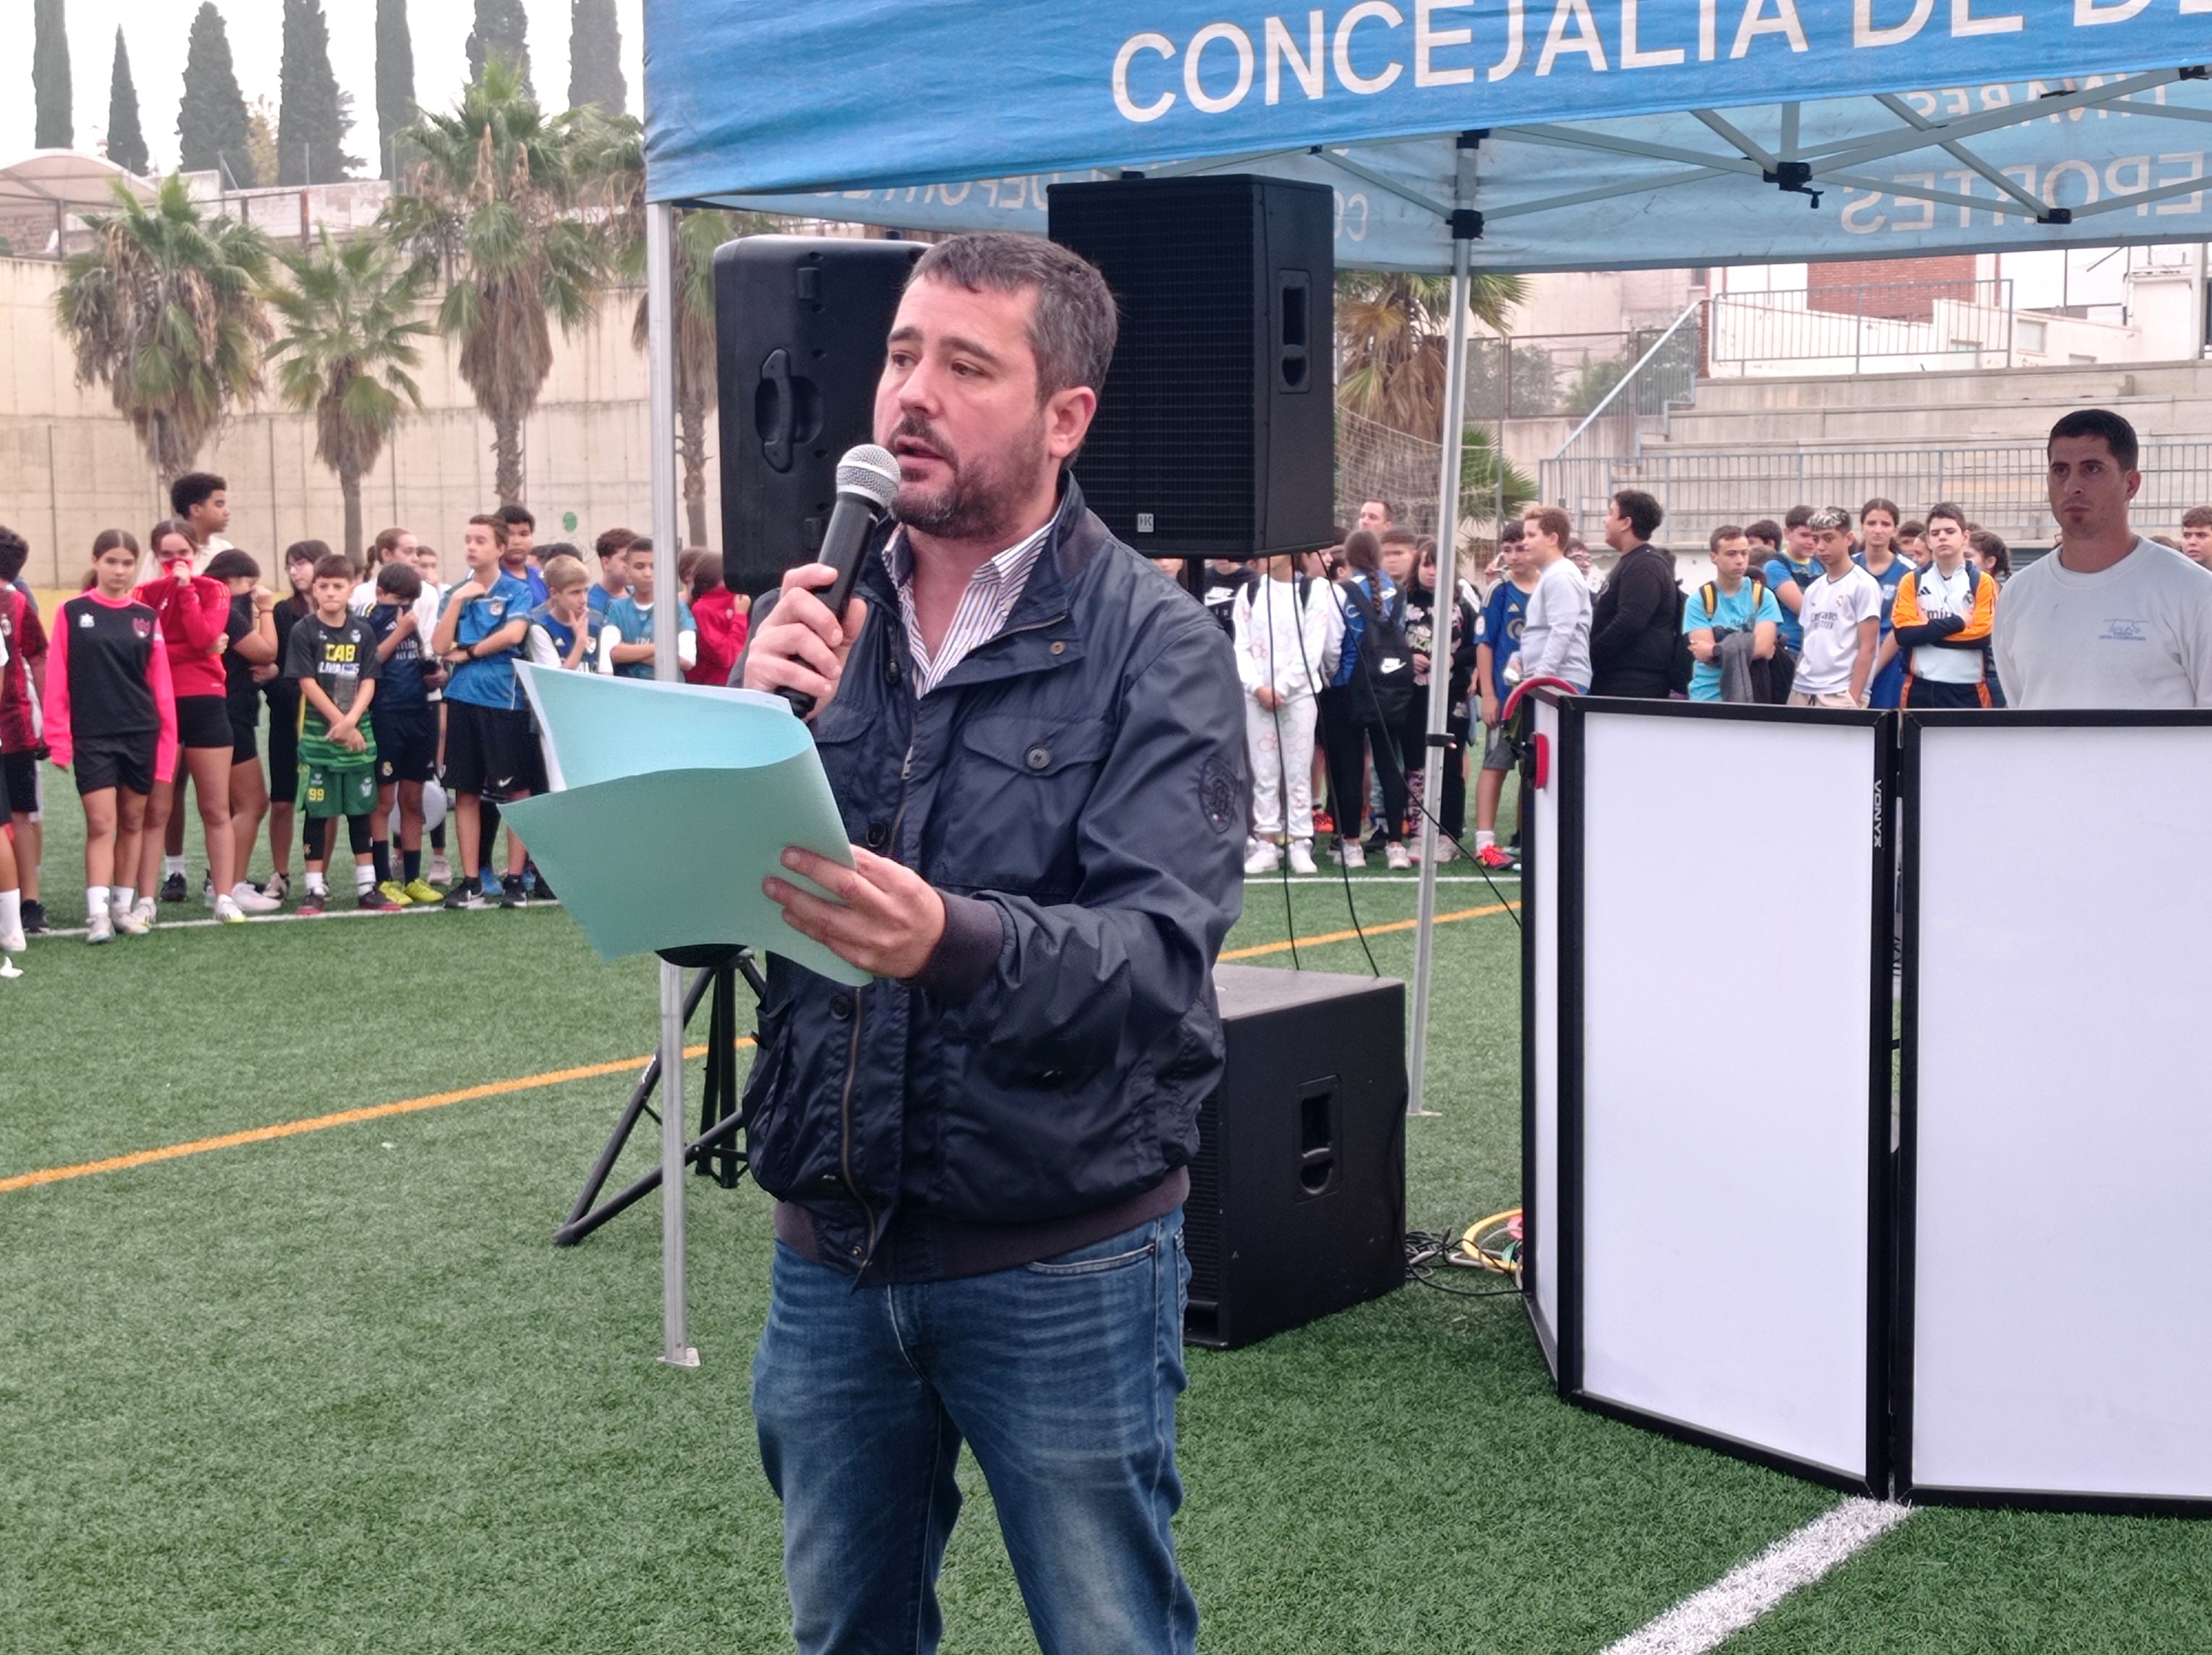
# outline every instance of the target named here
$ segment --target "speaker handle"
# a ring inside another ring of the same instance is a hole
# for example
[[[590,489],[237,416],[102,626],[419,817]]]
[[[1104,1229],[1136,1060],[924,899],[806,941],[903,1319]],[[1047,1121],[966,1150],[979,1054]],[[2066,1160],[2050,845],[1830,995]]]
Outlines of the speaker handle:
[[[1280,390],[1295,392],[1309,390],[1311,381],[1309,347],[1310,277],[1306,271],[1285,269],[1280,271],[1277,309],[1279,321],[1278,356],[1278,386]]]
[[[780,347],[770,352],[762,368],[762,381],[756,400],[756,424],[764,459],[775,472],[785,472],[791,469],[793,435],[796,416],[796,397],[791,379],[789,351]]]

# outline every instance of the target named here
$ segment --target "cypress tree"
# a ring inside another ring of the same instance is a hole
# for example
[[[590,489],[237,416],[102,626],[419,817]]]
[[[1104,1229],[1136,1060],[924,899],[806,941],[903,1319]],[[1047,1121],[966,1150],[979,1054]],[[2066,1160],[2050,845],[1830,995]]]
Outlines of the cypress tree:
[[[626,82],[621,66],[621,43],[614,0],[572,0],[569,99],[571,107],[593,104],[611,116],[625,113]]]
[[[398,135],[416,119],[410,33],[406,11],[406,0],[377,0],[376,24],[375,96],[380,141],[379,169],[382,176],[394,179]]]
[[[63,0],[34,0],[34,39],[32,70],[35,109],[35,146],[43,149],[67,149],[74,147],[71,80]]]
[[[118,26],[112,76],[106,147],[107,159],[130,172],[143,175],[149,168],[150,159],[141,125],[138,103],[122,29]]]
[[[519,71],[526,91],[532,91],[526,35],[527,20],[522,0],[476,0],[474,24],[465,44],[472,82],[481,80],[487,55],[495,54]]]
[[[182,100],[177,123],[181,167],[186,171],[222,170],[232,185],[245,189],[264,181],[258,178],[251,151],[246,106],[237,82],[225,25],[212,0],[202,0],[189,32]]]
[[[283,7],[277,133],[280,185],[293,186],[340,181],[362,161],[343,152],[343,137],[352,125],[350,94],[340,91],[330,64],[327,25],[320,0],[286,0]]]

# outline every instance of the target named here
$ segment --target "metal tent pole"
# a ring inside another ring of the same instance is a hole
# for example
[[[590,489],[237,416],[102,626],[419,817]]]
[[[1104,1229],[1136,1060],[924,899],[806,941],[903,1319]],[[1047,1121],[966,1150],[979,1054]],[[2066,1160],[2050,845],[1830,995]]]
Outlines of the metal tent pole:
[[[678,551],[673,246],[674,206],[654,202],[647,207],[647,250],[653,548],[655,593],[653,604],[654,676],[664,683],[679,678],[676,647],[680,616],[676,569]],[[684,1105],[684,987],[679,968],[665,961],[659,965],[659,1033],[664,1301],[664,1363],[696,1368],[700,1358],[687,1337],[685,1214],[685,1112]]]
[[[1437,825],[1449,701],[1449,665],[1457,606],[1456,546],[1466,384],[1466,313],[1470,287],[1472,241],[1477,231],[1464,204],[1472,198],[1476,139],[1463,134],[1457,150],[1458,174],[1453,231],[1453,259],[1440,472],[1437,568],[1423,771],[1419,887],[1409,1066],[1408,1117],[1432,1117],[1439,1113],[1425,1105],[1425,1088],[1437,889]]]

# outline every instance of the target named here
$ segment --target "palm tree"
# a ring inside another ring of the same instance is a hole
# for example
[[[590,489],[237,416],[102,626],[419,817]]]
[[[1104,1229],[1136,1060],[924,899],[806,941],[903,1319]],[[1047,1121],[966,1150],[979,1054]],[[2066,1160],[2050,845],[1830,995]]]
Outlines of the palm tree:
[[[79,384],[104,383],[147,452],[163,489],[191,466],[232,406],[259,390],[264,346],[271,331],[259,294],[270,255],[266,240],[249,225],[225,217],[203,220],[178,174],[161,180],[149,205],[118,184],[118,211],[86,216],[95,239],[91,250],[70,258],[55,302],[58,322],[72,343]]]
[[[392,196],[381,226],[426,277],[441,274],[449,283],[436,318],[439,330],[462,341],[459,371],[495,429],[495,490],[503,503],[516,501],[522,492],[521,428],[542,390],[552,363],[551,322],[568,332],[593,318],[609,268],[603,228],[585,215],[588,190],[578,111],[545,117],[516,70],[495,56],[448,114],[427,114],[401,137],[416,159],[404,192]]]
[[[1337,277],[1336,318],[1341,368],[1337,394],[1343,405],[1391,428],[1434,441],[1438,435],[1443,418],[1451,284],[1448,277],[1346,271]],[[1517,276],[1477,273],[1470,283],[1468,313],[1500,332],[1527,294],[1526,283]]]
[[[317,458],[339,478],[344,504],[344,550],[357,557],[364,544],[360,480],[374,465],[402,415],[402,399],[421,409],[422,394],[408,370],[420,364],[416,340],[433,330],[413,314],[428,283],[428,273],[376,238],[364,236],[335,247],[326,229],[320,234],[319,256],[307,251],[281,256],[290,283],[270,289],[268,297],[288,327],[271,349],[282,360],[276,374],[278,392],[289,405],[316,415]]]

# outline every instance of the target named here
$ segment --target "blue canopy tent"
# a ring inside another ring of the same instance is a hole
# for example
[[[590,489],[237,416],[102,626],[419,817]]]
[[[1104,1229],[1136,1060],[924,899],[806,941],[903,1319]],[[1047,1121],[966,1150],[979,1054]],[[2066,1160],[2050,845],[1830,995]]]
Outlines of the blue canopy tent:
[[[1273,13],[1170,0],[1070,7],[1033,0],[647,0],[645,41],[654,522],[659,600],[674,608],[678,537],[669,246],[674,207],[696,202],[928,229],[1043,228],[1048,184],[1103,175],[1256,172],[1327,181],[1337,191],[1340,267],[1451,272],[1457,317],[1471,271],[1668,267],[2212,240],[2204,150],[2212,114],[2212,0],[1346,0]],[[664,1120],[670,1360],[683,1360],[681,1110],[672,1092]],[[1435,824],[1425,820],[1410,1069],[1413,1109],[1421,1109],[1435,892]],[[1465,338],[1451,336],[1438,490],[1440,523],[1456,521]],[[664,1085],[680,1073],[680,989],[664,968]],[[1454,587],[1455,535],[1440,537],[1439,589]],[[1431,684],[1430,727],[1443,727],[1446,683]],[[1431,751],[1427,796],[1437,797],[1439,755]]]

